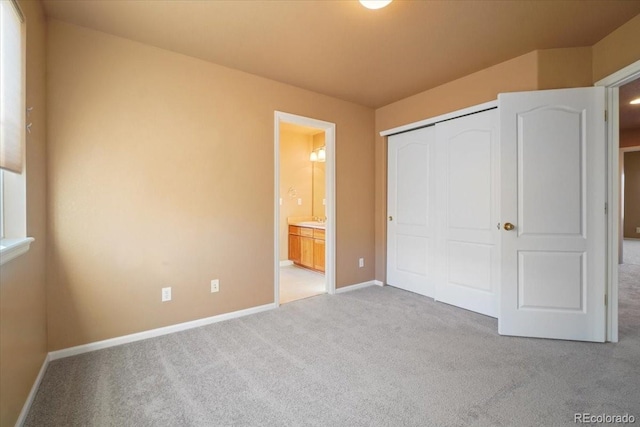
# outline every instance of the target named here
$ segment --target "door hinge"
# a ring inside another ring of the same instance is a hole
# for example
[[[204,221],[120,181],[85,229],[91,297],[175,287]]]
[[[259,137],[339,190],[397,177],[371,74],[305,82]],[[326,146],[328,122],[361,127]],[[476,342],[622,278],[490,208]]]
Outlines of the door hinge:
[[[608,214],[608,203],[605,203],[605,207],[604,208],[605,214]]]
[[[608,296],[606,293],[604,296],[604,302],[605,306],[608,306]]]
[[[604,110],[604,119],[606,123],[608,120],[608,111],[606,110]]]

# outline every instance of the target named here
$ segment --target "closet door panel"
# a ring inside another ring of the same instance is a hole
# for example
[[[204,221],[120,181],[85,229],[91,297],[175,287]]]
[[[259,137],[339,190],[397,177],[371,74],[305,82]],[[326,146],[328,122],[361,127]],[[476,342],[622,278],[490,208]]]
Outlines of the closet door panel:
[[[435,300],[447,303],[494,317],[498,316],[499,266],[499,232],[497,228],[499,199],[498,186],[498,142],[497,110],[491,110],[436,124],[437,180],[437,258],[438,268],[435,281]]]
[[[449,138],[446,145],[447,159],[446,178],[448,185],[447,199],[448,211],[448,224],[451,229],[464,233],[468,231],[490,230],[492,213],[491,198],[486,196],[491,194],[491,159],[492,151],[490,130],[472,129]]]
[[[448,241],[448,269],[446,277],[450,283],[464,287],[486,292],[491,292],[492,288],[492,273],[491,268],[494,249],[492,245],[454,241]]]
[[[388,144],[388,199],[387,210],[388,214],[387,231],[387,284],[413,292],[432,297],[435,271],[433,256],[435,242],[434,237],[435,220],[433,211],[435,199],[434,168],[435,129],[433,126],[389,137]]]

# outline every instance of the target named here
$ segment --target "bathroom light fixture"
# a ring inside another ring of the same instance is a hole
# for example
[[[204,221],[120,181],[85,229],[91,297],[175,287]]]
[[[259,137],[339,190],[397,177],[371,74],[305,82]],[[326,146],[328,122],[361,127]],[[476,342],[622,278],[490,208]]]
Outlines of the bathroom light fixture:
[[[310,161],[313,162],[317,162],[315,161],[321,162],[325,162],[326,160],[326,154],[325,147],[321,147],[313,150],[310,155]]]
[[[630,104],[635,105],[636,105],[640,104],[640,97],[635,99],[634,98],[631,102],[630,100]]]
[[[393,1],[391,0],[359,0],[360,3],[365,7],[372,10],[379,9],[383,8],[388,5]]]

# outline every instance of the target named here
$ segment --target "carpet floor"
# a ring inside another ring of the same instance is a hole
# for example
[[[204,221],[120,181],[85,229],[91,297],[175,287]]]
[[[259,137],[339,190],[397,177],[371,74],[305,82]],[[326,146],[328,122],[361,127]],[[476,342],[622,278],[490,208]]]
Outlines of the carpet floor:
[[[49,366],[26,421],[27,426],[545,426],[574,425],[574,413],[619,415],[630,414],[640,421],[640,265],[620,266],[620,342],[601,344],[498,336],[496,320],[391,287],[372,287],[333,296],[322,295],[288,304],[278,309],[178,333],[54,361]]]
[[[626,264],[631,264],[640,265],[640,240],[625,239],[623,242],[623,262]]]

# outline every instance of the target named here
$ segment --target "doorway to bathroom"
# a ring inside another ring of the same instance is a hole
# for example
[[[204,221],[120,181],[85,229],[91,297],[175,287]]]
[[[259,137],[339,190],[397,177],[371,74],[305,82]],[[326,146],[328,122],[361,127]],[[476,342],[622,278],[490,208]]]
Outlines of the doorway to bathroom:
[[[274,287],[275,304],[279,305],[321,294],[335,292],[334,256],[335,252],[335,203],[335,172],[335,124],[286,113],[275,112],[275,215],[274,234],[275,238]]]

